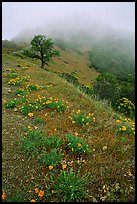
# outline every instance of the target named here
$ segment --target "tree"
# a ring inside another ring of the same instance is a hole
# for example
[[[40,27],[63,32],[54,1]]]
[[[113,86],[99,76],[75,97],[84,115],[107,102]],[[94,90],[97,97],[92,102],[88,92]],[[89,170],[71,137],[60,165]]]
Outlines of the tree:
[[[52,57],[57,56],[59,56],[59,52],[55,50],[53,50],[53,46],[54,46],[51,38],[46,39],[46,36],[42,35],[37,35],[36,37],[35,35],[31,42],[31,48],[26,50],[24,50],[24,54],[32,58],[35,58],[41,60],[41,68],[43,68],[45,64],[48,65],[48,62],[52,60]]]
[[[99,98],[108,100],[110,102],[115,103],[115,102],[120,96],[120,89],[118,85],[118,82],[116,78],[112,73],[104,72],[102,73],[97,77],[95,82],[93,84],[93,89],[95,93],[96,94],[100,97]]]

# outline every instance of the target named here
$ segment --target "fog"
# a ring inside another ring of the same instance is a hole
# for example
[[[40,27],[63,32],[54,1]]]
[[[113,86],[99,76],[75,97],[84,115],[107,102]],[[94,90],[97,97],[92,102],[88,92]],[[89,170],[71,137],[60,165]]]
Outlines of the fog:
[[[2,39],[11,40],[17,38],[19,39],[27,36],[28,38],[33,36],[35,34],[44,34],[46,35],[59,37],[60,35],[67,38],[69,35],[73,35],[78,34],[82,32],[89,34],[91,33],[97,36],[101,37],[109,34],[114,35],[118,33],[122,35],[132,35],[134,38],[135,30],[135,2],[2,2]]]

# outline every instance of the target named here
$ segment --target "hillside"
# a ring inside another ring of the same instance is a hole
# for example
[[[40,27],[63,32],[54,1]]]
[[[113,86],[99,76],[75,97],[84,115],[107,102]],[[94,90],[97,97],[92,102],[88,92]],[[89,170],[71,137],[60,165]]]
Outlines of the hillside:
[[[135,143],[134,139],[135,129],[135,122],[129,118],[114,112],[106,102],[93,99],[82,92],[76,87],[58,76],[55,72],[76,72],[76,75],[81,83],[89,84],[98,74],[96,71],[89,68],[87,55],[76,53],[66,49],[65,51],[60,50],[61,54],[60,58],[56,59],[50,64],[49,71],[40,68],[39,62],[27,58],[21,59],[21,58],[3,50],[2,57],[2,193],[3,191],[2,200],[9,202],[61,202],[66,201],[79,202],[100,202],[104,201],[111,202],[131,202],[135,201]]]

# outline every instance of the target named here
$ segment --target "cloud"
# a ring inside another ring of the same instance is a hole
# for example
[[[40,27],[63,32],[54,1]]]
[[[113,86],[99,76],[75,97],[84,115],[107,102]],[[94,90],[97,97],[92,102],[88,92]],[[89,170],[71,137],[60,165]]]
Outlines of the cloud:
[[[97,29],[97,32],[100,32],[103,28],[102,26],[120,30],[124,30],[127,32],[135,32],[135,2],[2,2],[2,39],[10,39],[16,36],[20,33],[27,29],[39,30],[43,28],[48,33],[54,30],[57,30],[69,32],[73,32],[81,30],[90,31],[92,30],[92,26]]]

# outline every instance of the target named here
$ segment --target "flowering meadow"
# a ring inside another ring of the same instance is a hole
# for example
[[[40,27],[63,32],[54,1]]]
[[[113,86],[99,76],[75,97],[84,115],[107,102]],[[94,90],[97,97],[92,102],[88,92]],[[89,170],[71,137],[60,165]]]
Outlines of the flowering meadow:
[[[17,61],[18,57],[14,57],[9,59],[11,60],[11,66],[7,66],[4,59],[3,77],[2,75],[3,82],[2,103],[3,114],[2,159],[2,202],[100,202],[104,201],[109,202],[133,202],[135,198],[135,188],[134,183],[135,179],[134,156],[135,121],[123,114],[113,111],[106,103],[91,98],[77,88],[54,73],[40,69],[38,65],[26,59],[21,59]]]

